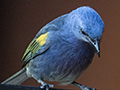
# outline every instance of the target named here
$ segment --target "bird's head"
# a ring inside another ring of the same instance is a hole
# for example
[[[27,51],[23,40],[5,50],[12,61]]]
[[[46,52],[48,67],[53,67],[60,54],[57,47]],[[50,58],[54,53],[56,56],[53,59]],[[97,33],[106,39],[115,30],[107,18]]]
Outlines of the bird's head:
[[[93,9],[89,7],[85,6],[78,8],[70,13],[69,16],[70,14],[71,20],[70,18],[71,22],[70,20],[71,23],[74,22],[73,26],[72,24],[72,29],[74,33],[77,37],[78,38],[84,40],[84,41],[89,43],[89,44],[93,45],[96,50],[96,52],[100,58],[100,47],[99,49],[100,45],[101,37],[104,30],[104,23],[99,14]]]

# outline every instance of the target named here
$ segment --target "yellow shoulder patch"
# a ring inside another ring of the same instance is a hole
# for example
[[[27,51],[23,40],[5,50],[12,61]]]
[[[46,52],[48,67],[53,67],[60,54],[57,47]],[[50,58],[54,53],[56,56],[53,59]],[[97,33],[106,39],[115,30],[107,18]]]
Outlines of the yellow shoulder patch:
[[[39,46],[43,46],[46,42],[46,38],[47,40],[48,33],[46,33],[42,35],[36,39],[36,43],[37,42],[41,45]]]
[[[48,32],[46,33],[41,35],[36,39],[33,40],[29,45],[24,54],[22,60],[24,61],[23,68],[26,64],[27,66],[27,64],[32,58],[36,56],[36,54],[38,51],[38,49],[39,51],[41,47],[45,44],[46,44],[46,40],[49,34]]]
[[[32,57],[33,57],[36,52],[37,54],[37,52],[46,42],[47,36],[48,38],[49,33],[48,32],[46,33],[41,35],[36,39],[31,42],[25,52],[22,59],[24,60],[28,60]]]

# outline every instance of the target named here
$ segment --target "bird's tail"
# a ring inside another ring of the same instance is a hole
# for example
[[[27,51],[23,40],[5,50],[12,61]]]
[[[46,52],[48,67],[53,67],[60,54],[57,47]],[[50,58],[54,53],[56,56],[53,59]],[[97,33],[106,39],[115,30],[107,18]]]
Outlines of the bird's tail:
[[[15,74],[13,75],[9,78],[2,82],[1,84],[8,84],[15,85],[19,85],[25,81],[29,78],[26,73],[26,69],[24,68],[22,69]]]

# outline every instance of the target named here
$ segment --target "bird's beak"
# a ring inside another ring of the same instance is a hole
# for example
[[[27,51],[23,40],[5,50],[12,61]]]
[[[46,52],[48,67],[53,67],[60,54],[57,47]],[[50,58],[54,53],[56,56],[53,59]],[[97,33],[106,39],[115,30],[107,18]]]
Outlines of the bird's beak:
[[[96,52],[98,56],[99,58],[100,56],[100,46],[99,41],[95,40],[95,41],[90,38],[87,38],[88,41],[93,45],[96,50]]]
[[[100,47],[98,43],[98,41],[95,41],[97,42],[93,44],[96,50],[96,52],[99,58],[100,56]]]
[[[89,39],[90,43],[95,47],[97,55],[98,55],[99,58],[100,56],[100,49],[99,42],[97,40],[93,42],[91,39]]]

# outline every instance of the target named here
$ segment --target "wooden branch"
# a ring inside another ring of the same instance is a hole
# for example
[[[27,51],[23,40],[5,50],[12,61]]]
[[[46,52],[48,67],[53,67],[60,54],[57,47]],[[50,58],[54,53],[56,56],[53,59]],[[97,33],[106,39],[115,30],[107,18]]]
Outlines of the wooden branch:
[[[0,84],[0,90],[44,90],[46,89],[42,89],[39,87],[26,86],[16,85],[10,85],[4,84]],[[67,89],[57,89],[51,88],[48,90],[69,90]]]

